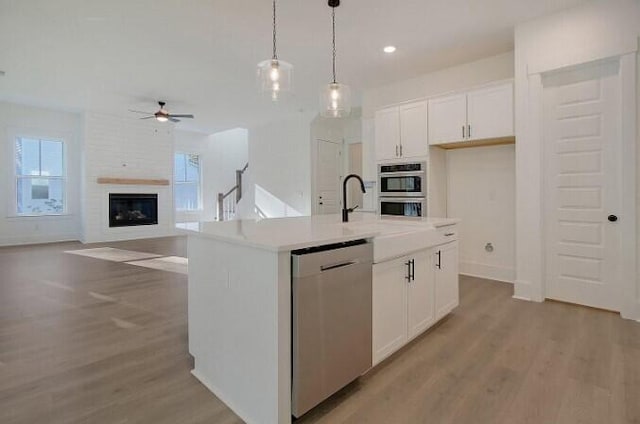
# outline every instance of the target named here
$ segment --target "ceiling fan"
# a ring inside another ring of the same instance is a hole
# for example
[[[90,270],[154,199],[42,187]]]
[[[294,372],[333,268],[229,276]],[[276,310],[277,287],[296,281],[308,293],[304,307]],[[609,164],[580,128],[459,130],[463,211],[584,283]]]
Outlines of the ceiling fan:
[[[167,109],[165,109],[165,101],[158,101],[160,108],[157,112],[153,113],[134,110],[129,110],[130,112],[146,114],[146,115],[150,115],[139,119],[148,119],[155,118],[157,121],[162,122],[170,121],[173,122],[180,122],[179,118],[187,118],[191,119],[195,116],[191,114],[173,114],[169,113]]]

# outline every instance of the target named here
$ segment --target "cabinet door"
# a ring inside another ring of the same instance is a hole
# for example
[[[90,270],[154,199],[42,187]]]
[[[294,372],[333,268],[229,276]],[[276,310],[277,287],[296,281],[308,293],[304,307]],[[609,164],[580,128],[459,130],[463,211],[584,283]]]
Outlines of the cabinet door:
[[[458,94],[429,100],[428,107],[428,124],[429,144],[434,145],[461,141],[465,140],[467,118],[466,111],[466,94]]]
[[[400,130],[399,107],[393,107],[377,111],[375,115],[375,135],[376,157],[377,161],[393,159],[399,157],[400,138]]]
[[[414,265],[412,281],[407,284],[408,334],[408,339],[412,339],[420,334],[432,325],[435,321],[434,282],[434,271],[432,263],[432,256],[430,251],[426,250],[413,255]]]
[[[433,257],[435,273],[435,304],[436,320],[444,316],[453,310],[459,303],[459,286],[458,263],[458,242],[455,241],[438,247],[434,248],[433,252]]]
[[[476,140],[505,137],[509,137],[514,135],[514,112],[513,85],[511,82],[506,84],[475,90],[468,93],[468,129],[467,138],[470,140]]]
[[[417,102],[409,104],[400,107],[400,136],[401,148],[400,153],[401,157],[422,157],[427,156],[428,152],[427,129],[427,102]]]
[[[373,265],[372,322],[373,365],[377,364],[404,345],[407,338],[407,316],[406,305],[407,267],[405,263],[409,258],[401,258],[394,260]]]

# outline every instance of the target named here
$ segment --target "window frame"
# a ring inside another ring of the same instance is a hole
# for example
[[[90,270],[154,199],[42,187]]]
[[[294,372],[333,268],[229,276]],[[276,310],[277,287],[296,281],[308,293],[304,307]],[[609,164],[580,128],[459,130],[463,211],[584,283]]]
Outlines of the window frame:
[[[178,208],[176,202],[176,190],[174,190],[173,200],[175,212],[198,212],[203,210],[202,187],[202,155],[198,153],[182,151],[175,151],[173,158],[174,169],[173,170],[173,182],[174,186],[183,185],[196,184],[197,202],[196,207],[191,209],[187,208]],[[186,181],[186,163],[188,156],[196,156],[198,159],[198,177],[197,181]],[[185,181],[178,181],[175,167],[176,155],[183,155],[185,162]]]
[[[11,174],[12,178],[11,201],[9,202],[10,212],[8,217],[17,218],[44,217],[56,217],[69,215],[68,202],[68,176],[67,172],[68,154],[68,144],[65,138],[57,136],[49,136],[41,134],[30,134],[21,132],[15,134],[11,137],[12,141],[10,149],[11,153],[10,157],[11,163]],[[17,142],[23,139],[38,140],[39,144],[39,153],[40,169],[42,164],[41,151],[41,141],[58,142],[62,143],[62,153],[61,176],[24,175],[17,172]],[[28,212],[22,213],[18,212],[18,181],[27,179],[40,179],[62,181],[62,212],[44,212],[40,213]]]

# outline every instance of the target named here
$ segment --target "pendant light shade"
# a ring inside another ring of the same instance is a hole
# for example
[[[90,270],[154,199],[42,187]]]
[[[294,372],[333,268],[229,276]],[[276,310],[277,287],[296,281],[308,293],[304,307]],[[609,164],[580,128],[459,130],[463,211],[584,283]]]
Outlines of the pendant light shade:
[[[332,82],[323,87],[321,91],[321,115],[325,117],[337,118],[348,117],[351,111],[351,95],[350,86],[336,82]]]
[[[351,92],[349,86],[341,83],[338,83],[336,79],[336,47],[335,24],[335,8],[340,5],[340,0],[328,0],[328,4],[332,9],[332,64],[333,78],[331,82],[321,89],[320,98],[321,116],[329,118],[337,118],[348,117],[351,112]]]
[[[293,66],[289,63],[278,59],[277,53],[276,10],[276,0],[273,0],[273,45],[272,58],[268,60],[263,61],[258,64],[258,83],[261,91],[265,93],[269,93],[273,101],[277,101],[281,94],[292,90],[292,82]]]

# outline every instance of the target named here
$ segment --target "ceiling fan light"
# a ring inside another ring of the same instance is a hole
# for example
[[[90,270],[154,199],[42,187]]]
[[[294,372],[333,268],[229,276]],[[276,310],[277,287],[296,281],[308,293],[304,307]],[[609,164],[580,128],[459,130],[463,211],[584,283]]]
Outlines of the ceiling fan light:
[[[348,85],[337,83],[331,83],[323,87],[320,94],[321,104],[320,106],[321,116],[329,118],[339,118],[348,117],[351,112],[351,91]]]
[[[167,122],[168,120],[169,119],[165,116],[159,115],[161,116],[156,116],[156,120],[160,122]]]

